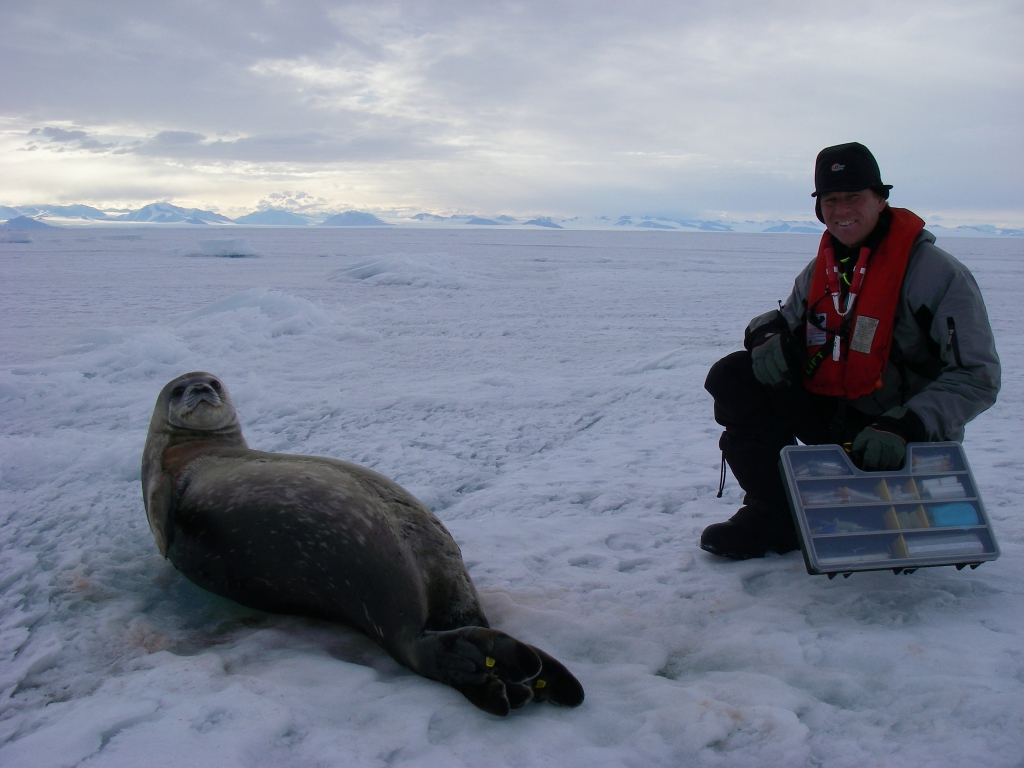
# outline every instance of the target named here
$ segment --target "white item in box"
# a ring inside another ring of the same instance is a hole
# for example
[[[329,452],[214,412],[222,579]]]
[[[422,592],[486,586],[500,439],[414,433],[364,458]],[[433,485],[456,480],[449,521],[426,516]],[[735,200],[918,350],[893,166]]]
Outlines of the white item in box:
[[[880,552],[860,553],[852,553],[845,555],[819,558],[818,563],[824,567],[842,564],[847,564],[853,561],[860,563],[885,561],[891,559],[890,553],[886,551],[878,551]]]
[[[928,538],[913,538],[907,537],[906,542],[907,550],[912,557],[957,556],[975,555],[984,553],[984,546],[980,539],[975,535],[969,533],[950,536],[935,536]]]
[[[962,498],[966,498],[966,491],[956,476],[946,476],[948,477],[931,478],[920,481],[920,485],[922,496],[933,499]]]

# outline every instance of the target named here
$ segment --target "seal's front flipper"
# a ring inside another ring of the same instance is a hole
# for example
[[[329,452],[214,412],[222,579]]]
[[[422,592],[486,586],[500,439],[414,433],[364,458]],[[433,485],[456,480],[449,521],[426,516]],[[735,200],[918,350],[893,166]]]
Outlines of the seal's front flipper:
[[[584,701],[584,691],[582,686],[564,665],[542,650],[530,646],[542,661],[542,669],[536,677],[526,683],[532,688],[533,701],[538,702],[546,701],[560,706],[573,707],[579,706]]]

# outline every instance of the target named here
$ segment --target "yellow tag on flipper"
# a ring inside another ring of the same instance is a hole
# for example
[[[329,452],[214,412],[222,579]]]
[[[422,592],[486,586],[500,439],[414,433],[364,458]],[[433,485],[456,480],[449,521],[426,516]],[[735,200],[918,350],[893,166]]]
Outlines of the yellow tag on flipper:
[[[485,665],[489,668],[490,668],[494,667],[496,662],[494,658],[489,657],[485,657]]]
[[[540,688],[544,688],[546,685],[546,681],[542,679],[539,679],[535,681],[535,688],[540,689]]]

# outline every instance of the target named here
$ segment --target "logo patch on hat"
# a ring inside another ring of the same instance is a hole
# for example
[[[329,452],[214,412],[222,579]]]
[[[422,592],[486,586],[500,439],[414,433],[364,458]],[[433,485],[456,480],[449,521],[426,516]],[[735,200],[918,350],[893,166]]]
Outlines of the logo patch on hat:
[[[836,163],[831,166],[831,171],[836,172],[838,171],[842,171],[845,167],[845,165],[840,163]]]

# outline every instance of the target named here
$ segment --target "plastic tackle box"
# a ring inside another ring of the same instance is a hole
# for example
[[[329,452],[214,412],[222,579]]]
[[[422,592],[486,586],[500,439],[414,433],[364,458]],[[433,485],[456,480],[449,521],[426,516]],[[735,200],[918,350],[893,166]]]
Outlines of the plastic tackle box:
[[[886,472],[866,472],[856,468],[844,450],[837,445],[787,446],[781,451],[781,466],[809,574],[848,575],[855,571],[892,569],[896,573],[910,573],[920,567],[946,565],[975,567],[1000,556],[998,546],[961,445],[955,442],[909,444],[904,469]]]

